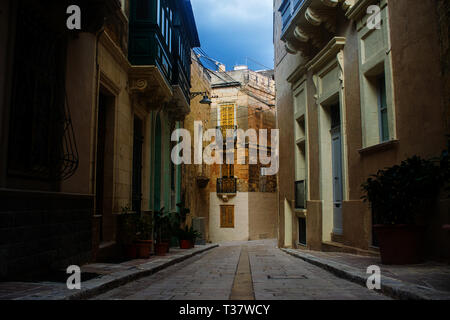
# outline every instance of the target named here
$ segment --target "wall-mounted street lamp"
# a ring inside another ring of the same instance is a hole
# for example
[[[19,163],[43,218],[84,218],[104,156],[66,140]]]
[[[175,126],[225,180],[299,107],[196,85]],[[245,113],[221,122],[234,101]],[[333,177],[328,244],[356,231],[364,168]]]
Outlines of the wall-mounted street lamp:
[[[211,105],[212,103],[211,99],[208,97],[207,92],[192,92],[191,95],[191,99],[195,98],[196,96],[203,95],[203,99],[200,102],[200,104],[206,104]]]

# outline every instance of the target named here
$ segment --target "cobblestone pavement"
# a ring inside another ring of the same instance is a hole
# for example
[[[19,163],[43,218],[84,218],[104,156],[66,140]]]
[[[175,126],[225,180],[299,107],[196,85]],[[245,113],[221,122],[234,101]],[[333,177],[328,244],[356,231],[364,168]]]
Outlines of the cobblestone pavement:
[[[112,300],[120,299],[145,300],[227,300],[232,296],[232,292],[248,292],[242,297],[253,297],[257,300],[308,300],[312,299],[323,300],[371,300],[388,299],[387,297],[367,289],[359,285],[337,277],[324,270],[285,253],[276,248],[274,241],[256,241],[222,244],[220,247],[187,260],[155,274],[110,291],[93,299]],[[244,279],[248,273],[247,264],[250,264],[251,281],[246,281],[239,283],[238,279]]]

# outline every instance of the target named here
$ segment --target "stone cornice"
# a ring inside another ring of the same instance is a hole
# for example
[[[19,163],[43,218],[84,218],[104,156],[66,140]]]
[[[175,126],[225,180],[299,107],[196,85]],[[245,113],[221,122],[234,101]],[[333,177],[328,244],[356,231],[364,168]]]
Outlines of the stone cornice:
[[[366,10],[368,6],[376,3],[380,1],[378,0],[357,0],[355,4],[349,8],[346,14],[347,19],[356,20],[360,18],[365,14],[366,14]]]
[[[299,66],[288,76],[287,81],[292,84],[294,84],[299,80],[307,73],[307,69],[305,66],[305,64],[303,64]]]
[[[106,31],[101,34],[100,39],[100,43],[104,46],[106,50],[123,69],[127,72],[131,69],[131,65],[121,49],[112,39],[109,35],[107,31]]]
[[[311,61],[306,64],[305,68],[309,71],[309,70],[316,71],[318,70],[331,60],[332,58],[336,58],[336,56],[341,49],[345,46],[346,41],[345,37],[334,37]]]
[[[169,101],[173,96],[173,91],[171,86],[167,82],[158,67],[152,65],[150,66],[131,66],[129,73],[129,92],[132,96],[133,100],[140,104],[144,104],[149,109],[153,109],[164,103]]]

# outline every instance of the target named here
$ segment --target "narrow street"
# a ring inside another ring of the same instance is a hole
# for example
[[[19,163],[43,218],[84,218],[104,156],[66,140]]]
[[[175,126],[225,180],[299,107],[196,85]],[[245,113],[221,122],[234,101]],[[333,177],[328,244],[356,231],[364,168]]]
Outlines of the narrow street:
[[[388,298],[354,283],[341,279],[322,269],[297,258],[288,255],[277,249],[274,241],[255,241],[243,243],[231,243],[223,244],[219,247],[166,269],[151,276],[135,281],[94,298],[98,300],[224,300],[230,299],[237,300],[348,300],[379,300]]]

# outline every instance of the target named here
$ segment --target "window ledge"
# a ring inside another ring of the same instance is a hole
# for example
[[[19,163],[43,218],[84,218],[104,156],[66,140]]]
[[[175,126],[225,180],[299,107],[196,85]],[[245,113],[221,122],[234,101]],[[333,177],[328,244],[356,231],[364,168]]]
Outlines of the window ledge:
[[[295,209],[294,212],[295,212],[295,216],[298,218],[307,218],[307,209]]]
[[[393,148],[399,144],[399,140],[391,140],[386,142],[375,145],[358,150],[358,152],[362,155],[370,154],[375,152],[388,150],[392,148]]]

